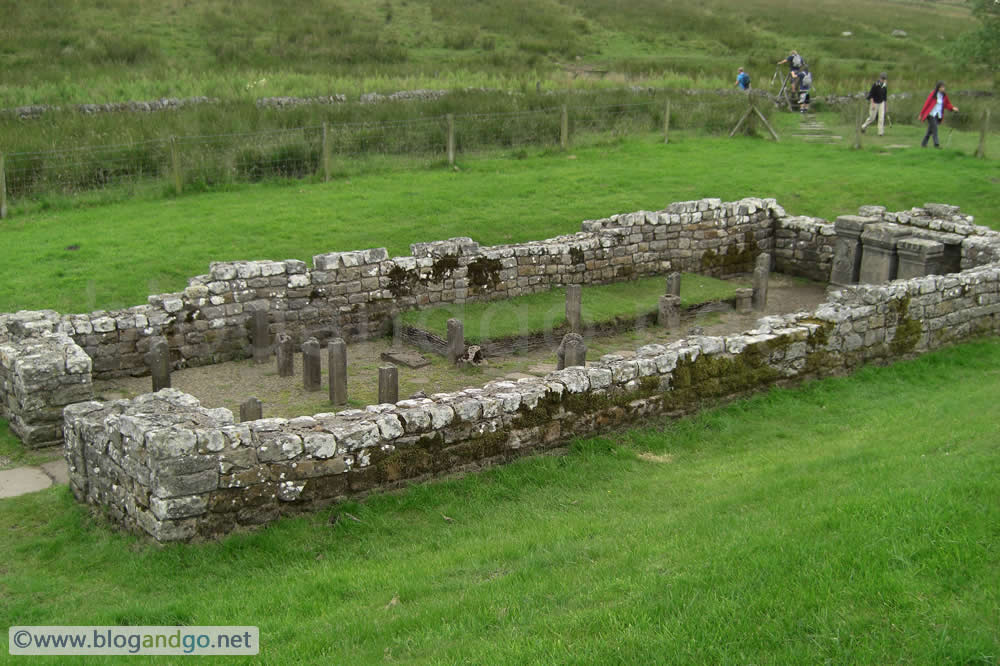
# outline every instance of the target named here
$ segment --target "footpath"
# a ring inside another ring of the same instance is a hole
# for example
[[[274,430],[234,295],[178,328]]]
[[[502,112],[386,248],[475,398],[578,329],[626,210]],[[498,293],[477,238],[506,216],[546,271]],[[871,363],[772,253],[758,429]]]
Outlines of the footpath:
[[[0,471],[0,500],[46,489],[54,485],[64,485],[69,483],[67,465],[64,460],[56,460],[37,466],[29,466]]]

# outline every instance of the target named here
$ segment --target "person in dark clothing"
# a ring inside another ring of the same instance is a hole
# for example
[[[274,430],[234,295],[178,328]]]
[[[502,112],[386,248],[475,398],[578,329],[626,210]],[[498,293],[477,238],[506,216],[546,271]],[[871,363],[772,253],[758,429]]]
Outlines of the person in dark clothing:
[[[945,85],[944,81],[938,81],[934,90],[930,94],[924,104],[919,116],[920,120],[928,122],[928,129],[921,143],[921,147],[926,147],[929,139],[933,137],[935,148],[940,148],[938,133],[938,126],[943,120],[943,113],[945,109],[958,112],[958,108],[952,105],[945,92]]]
[[[790,81],[792,84],[792,90],[795,95],[798,95],[799,72],[805,65],[804,59],[796,50],[792,50],[789,56],[782,60],[777,62],[778,66],[788,62],[790,70]]]
[[[887,96],[887,72],[882,72],[878,80],[874,82],[866,97],[870,102],[870,109],[868,117],[861,126],[861,132],[864,133],[867,127],[877,120],[878,122],[878,136],[884,135],[884,126]]]
[[[798,72],[797,80],[798,100],[799,112],[803,114],[808,112],[811,99],[810,93],[812,81],[812,76],[807,66]]]

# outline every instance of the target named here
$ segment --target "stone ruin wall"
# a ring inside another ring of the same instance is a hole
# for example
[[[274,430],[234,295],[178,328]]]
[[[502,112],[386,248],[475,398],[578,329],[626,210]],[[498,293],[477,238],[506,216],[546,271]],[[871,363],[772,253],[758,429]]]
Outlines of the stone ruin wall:
[[[842,216],[833,224],[817,218],[790,217],[772,200],[748,199],[732,203],[710,200],[676,203],[657,213],[639,212],[583,223],[583,232],[539,242],[483,248],[466,238],[412,246],[412,256],[389,259],[383,249],[318,255],[313,271],[297,260],[217,263],[209,275],[192,278],[185,292],[150,297],[148,305],[117,311],[68,316],[46,311],[0,315],[0,415],[29,447],[60,443],[63,406],[92,397],[91,378],[147,373],[143,355],[156,335],[169,340],[174,368],[250,356],[250,314],[259,308],[269,311],[272,335],[280,330],[323,338],[336,334],[363,339],[382,332],[390,314],[397,308],[509,297],[562,284],[603,282],[674,269],[720,275],[749,270],[756,254],[768,249],[778,271],[825,280],[845,239],[837,234],[841,224],[888,222],[904,226],[907,234],[925,233],[952,246],[952,260],[966,268],[1000,261],[998,235],[959,213],[957,207],[933,204],[899,213],[887,213],[883,207],[862,206],[859,216]]]
[[[192,278],[185,292],[150,297],[149,304],[123,310],[72,316],[43,310],[0,316],[0,417],[8,419],[15,433],[29,446],[53,445],[61,440],[61,408],[89,396],[90,378],[147,373],[144,355],[156,335],[168,339],[174,368],[250,356],[250,314],[259,307],[269,311],[271,334],[286,330],[300,339],[312,334],[322,339],[338,334],[362,339],[382,332],[393,309],[445,302],[501,298],[575,282],[595,283],[668,270],[686,270],[719,275],[746,270],[755,252],[771,250],[778,271],[825,280],[833,260],[837,224],[850,216],[842,216],[834,225],[818,218],[788,217],[773,200],[747,199],[732,203],[711,199],[676,203],[657,213],[639,212],[583,223],[584,232],[540,242],[483,248],[467,238],[413,245],[411,256],[390,259],[382,249],[317,255],[313,271],[298,260],[214,263],[210,275]],[[906,212],[887,213],[883,207],[865,206],[859,212],[867,222],[896,222],[949,241],[963,268],[997,261],[1000,254],[988,231],[951,206],[929,204]],[[52,341],[33,349],[26,341],[66,333],[87,352],[82,357]],[[89,369],[67,358],[80,359],[89,358]]]
[[[1000,234],[974,225],[955,208],[930,205],[904,213],[886,213],[882,207],[862,207],[860,216],[843,216],[833,224],[809,218],[778,218],[774,225],[775,264],[791,273],[834,270],[846,238],[836,233],[838,225],[902,226],[905,235],[929,229],[937,246],[959,239],[961,272],[837,288],[816,311],[762,318],[754,330],[723,337],[695,336],[666,345],[654,344],[639,348],[634,358],[606,355],[598,363],[554,372],[543,378],[491,382],[480,388],[352,410],[288,419],[263,419],[237,425],[228,409],[203,409],[195,398],[170,389],[129,401],[76,403],[65,410],[65,444],[73,492],[79,500],[105,507],[115,522],[164,542],[214,537],[296,513],[438,475],[504,461],[584,435],[631,424],[646,416],[683,414],[710,403],[766,387],[851,371],[864,363],[906,357],[977,336],[1000,333]]]
[[[114,522],[165,542],[219,536],[237,528],[262,524],[280,517],[436,475],[508,460],[531,451],[552,447],[571,438],[631,424],[646,416],[683,414],[715,401],[770,386],[850,371],[867,362],[893,360],[977,336],[1000,333],[1000,265],[995,264],[945,276],[928,276],[882,285],[858,285],[831,292],[829,300],[813,312],[762,318],[754,331],[722,337],[697,336],[665,345],[644,345],[632,359],[609,355],[586,367],[573,367],[538,378],[491,382],[480,388],[331,414],[235,423],[228,409],[202,409],[195,398],[172,389],[112,403],[80,402],[65,409],[65,438],[72,490],[78,499],[105,508]]]
[[[312,270],[301,260],[212,262],[209,274],[193,277],[183,292],[150,296],[148,304],[126,309],[65,316],[50,310],[0,315],[0,345],[49,331],[67,333],[93,360],[94,378],[149,374],[144,358],[153,338],[164,336],[168,341],[173,369],[250,357],[252,311],[268,311],[272,336],[283,330],[300,343],[312,335],[322,341],[339,335],[350,341],[376,337],[387,332],[393,312],[438,304],[505,299],[569,284],[599,284],[672,271],[690,271],[718,276],[751,271],[755,255],[770,250],[773,220],[785,214],[773,199],[747,199],[731,203],[710,199],[672,204],[660,212],[641,211],[583,223],[581,232],[536,242],[486,247],[466,238],[411,245],[412,255],[390,258],[384,248],[315,255]]]
[[[776,220],[773,242],[774,265],[776,271],[824,282],[829,280],[834,261],[838,222],[848,218],[855,220],[862,226],[879,223],[904,225],[910,237],[927,239],[942,243],[944,252],[942,272],[955,272],[1000,261],[1000,247],[997,243],[995,233],[987,227],[975,225],[972,216],[962,214],[958,206],[942,204],[926,204],[922,207],[898,212],[888,212],[884,206],[868,205],[860,207],[857,216],[842,216],[832,223],[824,219],[805,216],[786,216]]]

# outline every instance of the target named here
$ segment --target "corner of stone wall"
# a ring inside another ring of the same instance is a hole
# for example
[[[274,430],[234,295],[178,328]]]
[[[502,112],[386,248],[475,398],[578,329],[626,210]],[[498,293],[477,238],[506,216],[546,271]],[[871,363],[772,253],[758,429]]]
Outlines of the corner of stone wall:
[[[93,395],[91,359],[67,334],[47,332],[0,346],[0,396],[3,417],[9,420],[11,430],[30,449],[60,444],[62,440],[62,409],[69,404],[92,399]]]

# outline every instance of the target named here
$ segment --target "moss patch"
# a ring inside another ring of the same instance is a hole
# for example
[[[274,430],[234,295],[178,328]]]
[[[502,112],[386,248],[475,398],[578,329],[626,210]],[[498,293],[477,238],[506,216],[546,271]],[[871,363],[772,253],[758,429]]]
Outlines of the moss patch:
[[[472,286],[482,289],[494,289],[500,284],[500,272],[502,267],[501,260],[482,257],[469,263],[467,268],[469,281]]]
[[[434,263],[432,267],[432,281],[439,282],[450,277],[457,268],[459,264],[457,255],[447,254],[438,258]]]
[[[891,352],[895,355],[904,355],[914,350],[921,336],[922,328],[919,321],[909,317],[910,296],[905,296],[890,302],[890,311],[896,315],[897,320],[895,333],[889,345]]]
[[[415,272],[404,269],[396,264],[390,271],[388,275],[389,280],[389,284],[388,288],[395,298],[410,295],[417,283],[418,279]]]
[[[672,390],[664,394],[665,404],[672,408],[686,408],[697,406],[701,401],[741,393],[767,384],[779,378],[780,373],[766,364],[772,350],[788,342],[779,339],[748,346],[741,354],[733,356],[719,355],[701,355],[694,361],[680,359],[673,373]]]

